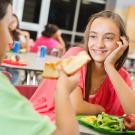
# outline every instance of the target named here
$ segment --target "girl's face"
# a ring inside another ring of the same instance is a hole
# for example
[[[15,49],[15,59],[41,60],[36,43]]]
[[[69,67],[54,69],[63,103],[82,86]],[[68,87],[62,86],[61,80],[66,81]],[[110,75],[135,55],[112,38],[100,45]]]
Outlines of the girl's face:
[[[12,22],[10,23],[9,28],[10,31],[14,31],[17,27],[18,23],[17,19],[14,15],[12,18]]]
[[[118,41],[120,40],[120,33],[119,28],[113,20],[111,19],[101,17],[96,19],[95,19],[91,25],[90,30],[88,44],[88,48],[91,56],[95,62],[103,63],[108,55],[114,50],[118,47],[117,42]]]

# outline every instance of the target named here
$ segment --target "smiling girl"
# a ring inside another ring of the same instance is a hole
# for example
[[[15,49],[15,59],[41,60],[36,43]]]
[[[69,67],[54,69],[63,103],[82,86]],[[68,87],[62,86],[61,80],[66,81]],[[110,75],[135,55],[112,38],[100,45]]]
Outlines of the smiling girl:
[[[125,29],[125,26],[120,16],[111,11],[102,11],[92,16],[87,26],[85,33],[85,45],[87,51],[92,59],[86,66],[81,69],[81,74],[80,83],[76,90],[71,94],[72,103],[77,114],[97,114],[103,111],[109,114],[116,115],[122,115],[125,113],[129,114],[131,113],[135,113],[135,106],[134,108],[135,100],[135,94],[131,88],[132,88],[130,77],[129,75],[122,66],[126,58],[129,49],[128,40]],[[78,48],[72,48],[68,53],[67,51],[66,57],[73,54],[77,53],[82,49]]]
[[[96,114],[100,113],[104,111],[109,114],[116,115],[122,115],[125,113],[129,114],[131,113],[135,113],[135,106],[134,108],[135,100],[135,93],[133,92],[130,77],[127,71],[122,67],[127,55],[129,47],[128,42],[128,38],[126,34],[125,27],[124,23],[120,16],[111,11],[102,11],[92,16],[86,28],[85,35],[85,45],[84,47],[90,56],[92,60],[86,65],[80,69],[80,74],[81,74],[79,83],[71,95],[71,99],[73,107],[77,115],[78,114]],[[55,120],[55,107],[53,98],[55,91],[55,86],[58,80],[49,80],[45,79],[40,85],[30,100],[37,111],[42,115],[47,115],[53,120]],[[74,47],[69,49],[63,57],[69,57],[76,54],[85,49],[78,47]]]

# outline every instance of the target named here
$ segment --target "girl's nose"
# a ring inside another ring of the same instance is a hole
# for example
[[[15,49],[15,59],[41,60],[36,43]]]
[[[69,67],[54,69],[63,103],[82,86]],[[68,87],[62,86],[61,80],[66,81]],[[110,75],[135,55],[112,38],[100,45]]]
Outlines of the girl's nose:
[[[104,48],[104,42],[102,38],[98,38],[97,40],[97,44],[96,42],[98,48]]]

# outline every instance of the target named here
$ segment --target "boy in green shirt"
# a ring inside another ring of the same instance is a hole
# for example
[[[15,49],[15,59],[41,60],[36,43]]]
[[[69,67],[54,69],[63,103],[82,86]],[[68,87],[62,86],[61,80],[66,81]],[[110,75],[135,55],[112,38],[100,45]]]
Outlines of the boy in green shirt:
[[[78,74],[74,75],[75,76],[68,77],[62,72],[64,71],[60,71],[60,75],[56,88],[55,104],[56,110],[56,125],[53,124],[47,116],[44,117],[39,115],[32,107],[30,103],[24,97],[20,95],[16,89],[12,85],[4,75],[0,72],[0,135],[75,135],[79,134],[78,126],[76,121],[74,112],[72,111],[72,107],[70,103],[69,95],[76,86],[77,82],[78,82],[79,78]],[[12,18],[12,4],[11,6],[12,1],[10,0],[0,0],[0,64],[2,61],[3,56],[4,58],[5,52],[9,42],[10,36],[8,29],[9,23],[11,22]]]

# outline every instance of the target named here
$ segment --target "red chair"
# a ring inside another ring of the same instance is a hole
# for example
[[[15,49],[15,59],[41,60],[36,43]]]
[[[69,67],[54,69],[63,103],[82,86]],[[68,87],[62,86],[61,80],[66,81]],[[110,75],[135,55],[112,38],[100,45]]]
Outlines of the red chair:
[[[20,93],[20,94],[24,96],[28,99],[30,99],[30,98],[34,93],[38,87],[37,85],[19,85],[15,86],[16,88]],[[7,77],[11,82],[12,78],[12,74],[9,72],[5,70],[6,71],[2,71],[2,72],[6,77],[7,75]]]
[[[37,85],[33,86],[35,85],[19,85],[14,87],[16,87],[16,88],[20,93],[20,94],[24,96],[28,99],[30,99],[30,98],[35,92],[38,87]]]

